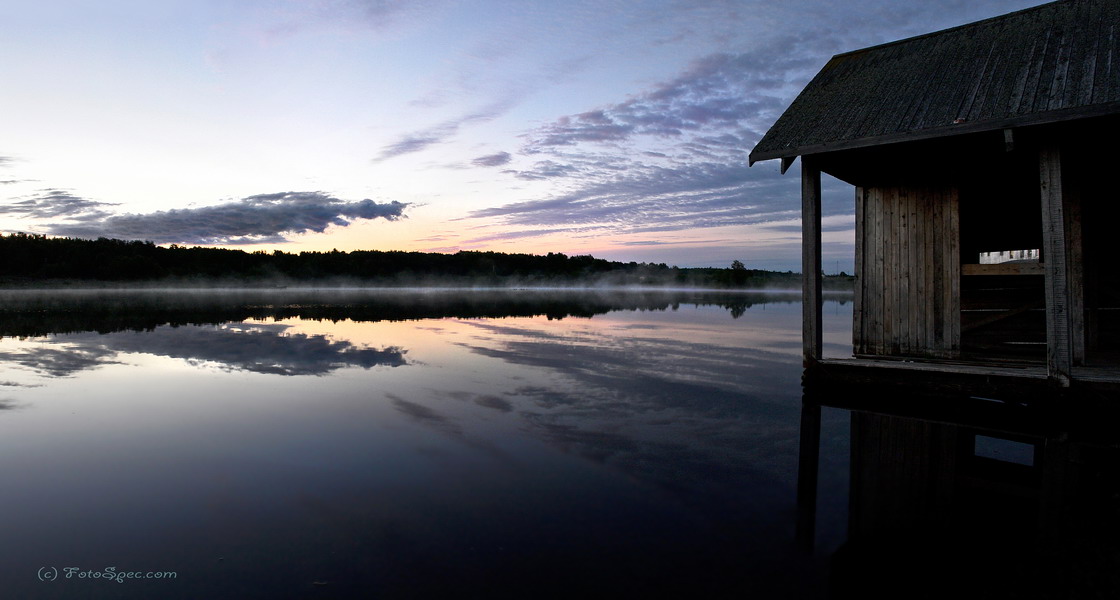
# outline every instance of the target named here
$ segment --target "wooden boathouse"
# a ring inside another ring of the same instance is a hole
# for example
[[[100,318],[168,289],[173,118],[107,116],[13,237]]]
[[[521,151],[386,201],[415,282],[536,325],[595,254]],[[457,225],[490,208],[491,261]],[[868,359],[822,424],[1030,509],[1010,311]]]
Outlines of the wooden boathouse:
[[[950,29],[833,56],[751,151],[749,163],[779,158],[783,173],[801,157],[804,296],[804,354],[807,367],[884,367],[941,374],[951,372],[985,378],[1038,379],[1065,388],[1076,382],[1120,383],[1120,244],[1120,151],[1120,0],[1063,0]],[[822,360],[821,311],[821,173],[855,185],[855,247],[854,358]]]

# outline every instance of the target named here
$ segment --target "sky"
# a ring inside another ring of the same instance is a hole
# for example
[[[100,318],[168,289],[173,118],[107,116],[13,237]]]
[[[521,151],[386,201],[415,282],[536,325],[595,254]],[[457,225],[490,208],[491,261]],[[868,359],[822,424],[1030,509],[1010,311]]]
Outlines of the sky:
[[[933,31],[1041,4],[1022,0],[707,1],[701,0],[177,0],[3,1],[0,13],[0,232],[149,240],[159,244],[222,246],[255,251],[355,250],[484,251],[585,254],[613,260],[724,267],[739,259],[750,268],[800,271],[799,169],[780,174],[777,160],[746,166],[750,150],[813,75],[835,54]],[[835,180],[824,181],[823,256],[825,272],[852,271],[854,230],[852,188]]]

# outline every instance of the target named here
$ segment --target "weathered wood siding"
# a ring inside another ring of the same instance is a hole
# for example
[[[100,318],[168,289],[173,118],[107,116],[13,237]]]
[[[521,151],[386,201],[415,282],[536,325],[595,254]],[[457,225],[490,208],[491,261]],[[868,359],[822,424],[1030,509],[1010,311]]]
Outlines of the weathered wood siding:
[[[1043,265],[1045,269],[1045,285],[1047,320],[1047,362],[1050,376],[1067,385],[1072,366],[1084,364],[1085,354],[1084,265],[1082,230],[1081,182],[1078,176],[1068,177],[1063,175],[1066,165],[1062,150],[1058,144],[1046,144],[1040,149],[1039,157],[1043,236]]]
[[[854,325],[854,345],[856,354],[952,358],[960,354],[960,328],[959,203],[957,189],[945,186],[877,186],[856,188],[856,260],[857,290]]]

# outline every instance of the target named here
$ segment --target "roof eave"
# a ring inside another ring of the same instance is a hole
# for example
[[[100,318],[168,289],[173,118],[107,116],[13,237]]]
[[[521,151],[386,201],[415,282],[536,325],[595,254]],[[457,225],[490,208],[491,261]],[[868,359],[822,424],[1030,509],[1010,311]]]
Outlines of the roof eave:
[[[1011,128],[1049,124],[1080,119],[1120,114],[1120,101],[1095,105],[1026,115],[1003,119],[956,123],[940,127],[917,131],[896,133],[838,142],[795,147],[786,149],[757,152],[752,150],[748,158],[748,167],[757,162],[782,158],[784,174],[790,163],[799,156],[812,155],[877,146],[946,137]]]

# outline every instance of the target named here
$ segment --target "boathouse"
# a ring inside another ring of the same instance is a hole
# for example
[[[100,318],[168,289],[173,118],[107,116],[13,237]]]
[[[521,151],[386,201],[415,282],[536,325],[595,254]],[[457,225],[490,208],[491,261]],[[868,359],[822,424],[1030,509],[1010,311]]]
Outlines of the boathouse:
[[[751,151],[749,162],[780,159],[782,173],[801,158],[804,296],[804,353],[807,367],[840,362],[822,360],[821,311],[821,173],[855,185],[855,293],[853,335],[855,363],[1043,379],[1066,387],[1073,381],[1120,380],[1120,172],[1120,0],[1063,0],[950,29],[833,56]]]

